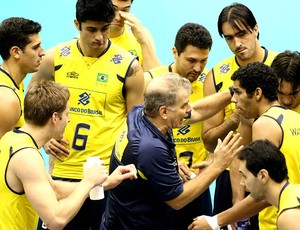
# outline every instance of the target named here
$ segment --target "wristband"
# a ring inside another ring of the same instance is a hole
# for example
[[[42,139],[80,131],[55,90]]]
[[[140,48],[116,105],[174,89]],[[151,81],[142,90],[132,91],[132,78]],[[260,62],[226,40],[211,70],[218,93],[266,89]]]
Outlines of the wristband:
[[[203,216],[198,216],[198,219],[202,218],[202,217],[206,219],[207,222],[212,229],[213,230],[219,230],[220,228],[219,224],[218,226],[217,215],[210,217],[212,216],[201,215]]]
[[[231,96],[231,98],[234,94],[234,90],[233,86],[230,86],[229,89]]]

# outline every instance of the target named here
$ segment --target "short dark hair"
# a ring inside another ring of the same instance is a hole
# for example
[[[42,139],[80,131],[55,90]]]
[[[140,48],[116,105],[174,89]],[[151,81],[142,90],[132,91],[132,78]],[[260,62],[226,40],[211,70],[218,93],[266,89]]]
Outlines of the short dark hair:
[[[248,33],[252,33],[252,30],[257,24],[256,20],[251,10],[246,6],[242,4],[238,3],[234,3],[224,8],[221,12],[218,19],[218,31],[220,36],[223,37],[222,25],[226,22],[228,22],[232,27],[238,31],[242,30],[239,24],[241,24],[246,28]],[[257,37],[259,40],[259,33]]]
[[[257,176],[258,172],[263,169],[266,169],[273,180],[278,183],[282,182],[284,179],[288,179],[288,172],[284,155],[283,154],[278,147],[274,145],[271,141],[267,140],[256,140],[251,143],[241,150],[238,155],[238,159],[243,160],[241,161],[246,161],[246,168],[255,176]]]
[[[182,53],[188,45],[191,45],[199,48],[200,49],[208,49],[210,50],[212,46],[212,38],[209,31],[203,26],[199,24],[195,23],[185,23],[178,31],[175,40],[175,46],[177,50],[178,54]]]
[[[297,89],[300,85],[300,53],[297,51],[291,52],[293,51],[286,50],[276,56],[271,65],[271,67],[279,80],[279,85],[282,80],[284,80],[291,83],[292,85],[293,91],[296,91]]]
[[[111,23],[115,16],[115,9],[113,5],[111,0],[78,0],[76,4],[76,18],[80,25],[81,25],[82,22],[86,22],[88,20],[94,21],[101,22]]]
[[[278,100],[277,92],[278,88],[278,82],[277,78],[272,69],[272,68],[260,62],[254,62],[242,67],[235,71],[231,77],[232,81],[238,80],[241,87],[245,89],[249,97],[251,98],[256,88],[262,88],[262,93],[270,102]]]
[[[18,47],[22,50],[24,50],[27,45],[31,42],[30,35],[38,34],[41,30],[42,28],[40,24],[31,20],[20,17],[11,17],[2,21],[0,25],[0,54],[3,60],[8,60],[10,56],[10,50],[13,46],[17,46]]]

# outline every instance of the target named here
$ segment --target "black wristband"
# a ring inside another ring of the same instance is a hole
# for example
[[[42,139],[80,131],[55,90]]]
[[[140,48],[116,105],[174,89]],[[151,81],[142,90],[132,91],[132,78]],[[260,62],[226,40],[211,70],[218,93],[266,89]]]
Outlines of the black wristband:
[[[229,90],[232,97],[234,95],[234,91],[233,86],[231,86],[230,85]]]

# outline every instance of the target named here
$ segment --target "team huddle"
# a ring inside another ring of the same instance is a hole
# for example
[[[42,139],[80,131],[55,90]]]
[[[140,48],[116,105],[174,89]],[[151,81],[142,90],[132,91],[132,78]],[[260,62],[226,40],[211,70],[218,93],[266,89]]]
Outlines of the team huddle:
[[[172,52],[174,59],[171,64],[162,65],[156,55],[154,41],[150,33],[130,11],[133,0],[77,0],[75,24],[78,35],[45,51],[42,46],[41,25],[29,19],[18,17],[7,18],[0,23],[0,54],[3,61],[0,67],[0,229],[7,229],[134,230],[162,229],[167,230],[228,229],[274,230],[299,229],[300,201],[300,52],[294,51],[275,52],[260,45],[258,25],[252,11],[244,4],[234,3],[223,8],[218,17],[218,33],[224,38],[233,55],[218,63],[209,71],[206,66],[213,43],[210,32],[202,25],[190,22],[181,26],[177,32]],[[103,186],[104,192],[100,198],[90,197],[90,191]],[[45,165],[41,148],[49,155],[49,171]],[[23,80],[30,72],[32,76],[25,92]],[[209,187],[215,180],[216,184],[213,203]],[[86,161],[92,157],[102,159],[87,167]]]

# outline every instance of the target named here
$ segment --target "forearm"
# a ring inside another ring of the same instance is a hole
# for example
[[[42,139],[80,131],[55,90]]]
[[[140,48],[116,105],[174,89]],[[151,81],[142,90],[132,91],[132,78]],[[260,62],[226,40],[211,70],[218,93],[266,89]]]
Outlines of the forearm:
[[[241,201],[231,208],[226,210],[219,214],[217,218],[219,226],[224,226],[230,224],[235,223],[241,220],[249,218],[253,216],[262,210],[270,205],[265,201],[256,202],[253,197],[252,198],[249,194],[246,198]]]
[[[231,164],[230,167],[230,177],[232,192],[232,201],[233,205],[234,205],[245,198],[245,191],[244,186],[241,185],[241,175],[239,171],[239,164],[240,162],[238,158],[235,158]]]
[[[161,65],[161,64],[156,54],[154,46],[148,41],[147,41],[143,43],[142,42],[141,47],[143,57],[143,61],[142,65],[144,72],[153,68]]]
[[[53,180],[53,188],[55,192],[58,201],[59,200],[69,196],[75,189],[78,185],[80,183],[76,182],[69,182],[58,180]]]
[[[49,165],[47,166],[49,166],[49,170],[48,171],[50,175],[52,175],[54,167],[54,162],[55,158],[50,154],[48,154],[48,161]]]
[[[67,193],[71,192],[67,197],[60,199],[57,203],[52,209],[48,210],[48,214],[40,214],[41,218],[45,224],[49,229],[62,229],[77,213],[80,209],[84,202],[88,196],[89,192],[94,186],[89,182],[83,180],[78,183],[68,183],[65,187],[68,192],[64,192]],[[72,192],[70,191],[74,188]]]
[[[248,120],[246,119],[242,116],[240,116],[240,122],[238,127],[238,131],[241,135],[243,137],[243,141],[244,147],[252,141],[252,125],[253,121],[252,120]]]
[[[184,183],[183,188],[183,192],[176,198],[171,201],[167,202],[171,207],[177,210],[180,209],[192,201],[197,197],[202,194],[217,177],[224,169],[213,163],[211,165],[200,174],[193,179]]]
[[[205,147],[208,151],[213,152],[217,144],[217,141],[220,137],[221,141],[230,131],[235,131],[238,127],[239,123],[239,119],[236,114],[231,114],[230,116],[219,125],[215,127],[211,128],[206,131],[203,128],[203,134],[202,136]]]
[[[219,140],[218,145],[214,153],[214,160],[212,164],[208,166],[205,170],[193,179],[183,184],[183,192],[173,200],[167,202],[168,205],[175,209],[179,209],[181,208],[193,200],[206,190],[211,183],[216,179],[219,174],[229,166],[236,155],[242,148],[241,144],[240,146],[241,138],[239,134],[233,136],[233,132],[229,132],[227,136],[225,137],[223,141]]]
[[[230,103],[231,95],[229,91],[229,90],[221,92],[203,98],[191,104],[192,108],[192,116],[190,122],[193,123],[205,120],[213,116],[223,109]]]

